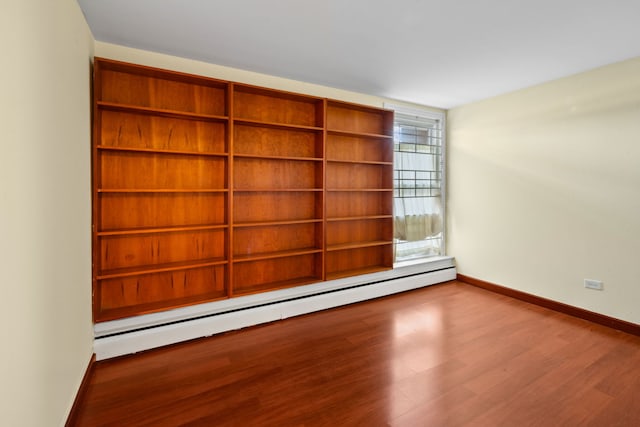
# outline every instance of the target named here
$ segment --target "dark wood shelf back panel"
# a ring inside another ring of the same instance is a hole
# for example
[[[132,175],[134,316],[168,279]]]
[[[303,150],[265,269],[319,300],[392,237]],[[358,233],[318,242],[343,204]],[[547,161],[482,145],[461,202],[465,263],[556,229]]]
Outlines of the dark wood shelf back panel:
[[[98,58],[94,62],[93,144],[92,149],[93,187],[93,313],[97,322],[138,315],[237,296],[268,291],[392,268],[393,112],[382,109]]]

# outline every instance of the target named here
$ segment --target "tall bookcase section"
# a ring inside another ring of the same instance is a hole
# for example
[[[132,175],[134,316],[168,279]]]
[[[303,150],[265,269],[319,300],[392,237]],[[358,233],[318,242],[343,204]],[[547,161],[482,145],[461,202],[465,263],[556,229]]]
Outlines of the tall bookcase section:
[[[234,296],[300,285],[323,280],[324,188],[323,152],[324,110],[324,99],[243,85],[233,84],[233,170],[232,291]]]
[[[327,101],[326,113],[326,280],[368,273],[393,268],[393,234],[392,203],[393,181],[393,112],[335,101]]]
[[[94,320],[99,322],[227,297],[230,253],[228,206],[229,202],[229,150],[228,83],[201,77],[159,70],[96,58],[94,64],[93,213],[93,275]]]

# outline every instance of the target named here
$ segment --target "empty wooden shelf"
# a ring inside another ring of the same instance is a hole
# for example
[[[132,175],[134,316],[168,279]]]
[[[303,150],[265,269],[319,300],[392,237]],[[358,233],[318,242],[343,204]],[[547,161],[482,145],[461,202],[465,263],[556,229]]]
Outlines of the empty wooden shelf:
[[[100,321],[118,318],[226,297],[228,293],[229,259],[229,123],[227,107],[228,83],[215,80],[106,60],[96,59],[94,63],[93,237],[94,319]]]
[[[330,279],[373,272],[393,267],[393,232],[392,209],[393,174],[393,112],[334,101],[328,101],[326,115],[327,130],[326,145],[326,222],[326,278]]]
[[[392,136],[393,112],[386,110],[98,58],[94,61],[93,182],[93,255],[94,319],[98,322],[253,293],[262,292],[392,268],[392,187],[393,169]]]

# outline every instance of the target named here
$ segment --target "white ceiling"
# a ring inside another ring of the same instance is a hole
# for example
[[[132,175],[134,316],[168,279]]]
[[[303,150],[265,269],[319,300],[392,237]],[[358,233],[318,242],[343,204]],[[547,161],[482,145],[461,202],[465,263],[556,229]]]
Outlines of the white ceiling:
[[[518,89],[640,55],[640,0],[275,0],[78,0],[94,35],[97,40],[298,80],[438,107],[448,108]]]

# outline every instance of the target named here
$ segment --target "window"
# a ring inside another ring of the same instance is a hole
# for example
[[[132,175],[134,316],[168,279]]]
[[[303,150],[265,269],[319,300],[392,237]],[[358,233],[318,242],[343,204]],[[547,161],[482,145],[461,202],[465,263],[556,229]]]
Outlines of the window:
[[[444,255],[444,142],[444,114],[386,105],[395,110],[394,129],[394,262],[400,262],[433,256]]]

